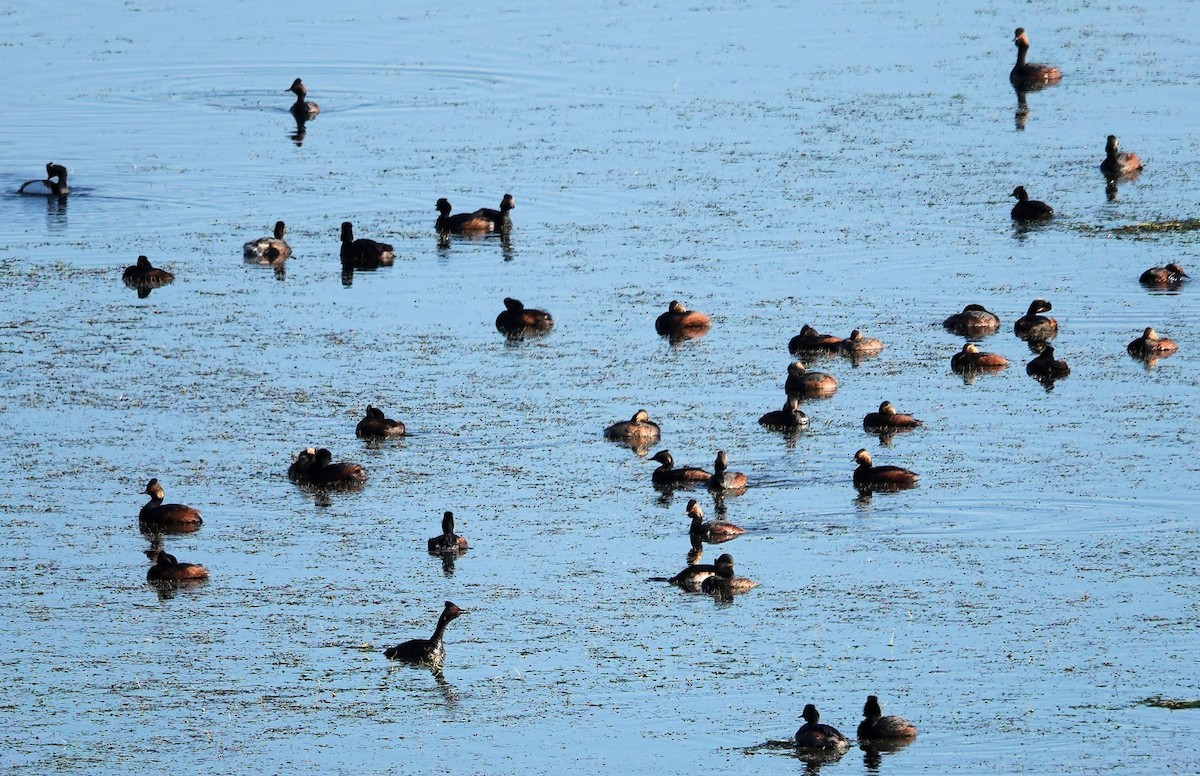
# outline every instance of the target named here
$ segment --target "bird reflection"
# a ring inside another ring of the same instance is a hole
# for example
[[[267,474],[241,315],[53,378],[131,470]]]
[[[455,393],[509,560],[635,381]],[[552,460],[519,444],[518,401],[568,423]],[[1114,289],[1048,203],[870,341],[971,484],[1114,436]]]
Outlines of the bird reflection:
[[[298,147],[302,146],[307,132],[306,127],[307,119],[297,114],[293,114],[295,121],[295,131],[289,134],[290,139]]]
[[[1027,90],[1016,88],[1017,100],[1018,98],[1017,107],[1014,118],[1015,128],[1018,131],[1023,131],[1026,127],[1030,111],[1027,103],[1026,96]]]
[[[807,749],[797,749],[795,756],[805,764],[804,774],[819,774],[823,766],[830,763],[835,763],[843,757],[846,752],[833,750],[825,751],[819,751]]]
[[[863,763],[868,773],[879,773],[882,762],[885,754],[891,754],[901,751],[911,744],[911,740],[897,740],[893,741],[872,741],[868,743],[861,743],[859,747],[863,753]]]

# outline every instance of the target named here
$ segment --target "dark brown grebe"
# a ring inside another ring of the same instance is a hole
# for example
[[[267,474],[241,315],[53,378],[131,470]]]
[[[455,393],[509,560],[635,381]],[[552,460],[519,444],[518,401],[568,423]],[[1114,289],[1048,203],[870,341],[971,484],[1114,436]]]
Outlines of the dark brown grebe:
[[[244,243],[244,258],[253,259],[265,262],[269,262],[287,259],[291,256],[292,250],[284,238],[286,231],[286,224],[281,220],[275,223],[273,236],[263,237]]]
[[[1029,199],[1029,195],[1023,186],[1017,186],[1010,195],[1018,200],[1011,210],[1011,218],[1019,221],[1042,220],[1053,218],[1054,212],[1052,207],[1041,201]]]
[[[797,730],[795,737],[796,747],[804,749],[843,752],[849,749],[850,743],[848,739],[832,726],[819,723],[819,714],[813,704],[807,704],[804,708],[802,716],[806,723]]]
[[[951,367],[954,372],[960,374],[982,372],[995,372],[1005,369],[1009,363],[1006,358],[998,354],[980,351],[975,343],[966,343],[960,352],[951,357]]]
[[[296,100],[289,110],[298,122],[303,122],[311,119],[317,116],[320,110],[316,103],[304,100],[307,94],[307,90],[300,78],[296,78],[287,91],[296,94]]]
[[[714,463],[714,471],[707,483],[708,489],[716,491],[744,491],[748,483],[748,478],[744,473],[727,470],[727,452],[721,449],[717,454]]]
[[[175,276],[169,271],[153,267],[147,257],[143,255],[138,257],[137,264],[126,268],[123,273],[123,281],[128,287],[140,289],[151,289],[160,287],[172,282]]]
[[[879,354],[884,347],[884,343],[877,339],[863,336],[860,330],[854,329],[848,338],[842,340],[839,345],[840,352],[855,358],[864,358]]]
[[[139,521],[146,524],[176,526],[199,526],[203,522],[199,511],[189,506],[174,503],[164,504],[165,493],[158,480],[154,478],[149,481],[143,492],[151,498],[141,509],[139,515]]]
[[[518,336],[530,333],[540,333],[549,331],[553,325],[552,316],[547,312],[535,309],[527,308],[519,300],[512,298],[504,298],[504,304],[506,309],[497,315],[495,324],[498,331],[510,336]]]
[[[441,669],[445,660],[444,633],[448,623],[467,612],[450,601],[446,601],[442,612],[438,619],[433,635],[428,639],[414,639],[403,642],[384,651],[385,657],[419,665],[425,665],[435,669]]]
[[[1171,289],[1178,288],[1189,276],[1178,263],[1170,263],[1163,267],[1153,267],[1143,272],[1139,278],[1139,282],[1147,286],[1160,289]]]
[[[464,553],[468,548],[468,543],[465,537],[460,536],[455,533],[455,521],[452,511],[445,511],[442,520],[442,534],[428,539],[428,553],[433,554],[440,554],[448,552]]]
[[[1145,357],[1152,356],[1157,357],[1172,354],[1178,349],[1175,342],[1156,333],[1152,327],[1146,327],[1142,336],[1131,341],[1127,347],[1128,352],[1135,357]]]
[[[1055,359],[1055,352],[1053,347],[1047,344],[1039,354],[1025,365],[1027,374],[1042,381],[1052,381],[1066,377],[1070,374],[1070,369],[1065,360]]]
[[[174,556],[160,549],[156,552],[146,552],[149,557],[152,553],[154,562],[148,570],[146,577],[148,581],[200,580],[209,578],[209,572],[203,565],[178,561]]]
[[[1106,146],[1106,157],[1099,167],[1106,177],[1112,180],[1135,175],[1143,169],[1140,159],[1136,153],[1118,151],[1118,138],[1114,135],[1108,135]]]
[[[842,339],[833,334],[822,334],[809,324],[802,326],[801,332],[789,341],[789,351],[795,355],[802,355],[831,353],[837,351],[841,345]]]
[[[300,452],[296,460],[290,467],[288,473],[289,478],[298,484],[321,488],[355,488],[367,480],[367,473],[362,466],[348,462],[333,462],[331,451],[325,448],[315,449],[309,448]]]
[[[657,485],[690,484],[705,483],[710,480],[711,474],[701,468],[688,466],[675,468],[673,458],[669,450],[663,449],[648,459],[660,463],[659,467],[652,472],[652,482]]]
[[[617,422],[604,429],[604,437],[611,441],[619,441],[638,446],[653,444],[660,438],[660,426],[652,421],[646,409],[638,409],[630,420]]]
[[[838,385],[836,378],[830,374],[819,372],[809,372],[801,361],[796,361],[789,365],[785,385],[785,391],[788,396],[796,396],[802,398],[823,398],[831,396],[836,392]]]
[[[702,509],[696,500],[692,499],[687,502],[686,513],[691,519],[689,531],[690,538],[696,542],[704,542],[712,544],[722,543],[731,540],[744,533],[745,529],[726,521],[704,522]]]
[[[1010,73],[1010,83],[1019,90],[1030,90],[1057,83],[1062,79],[1062,73],[1059,68],[1047,65],[1027,62],[1026,58],[1030,43],[1024,28],[1016,28],[1014,36],[1014,43],[1017,49],[1017,57],[1016,62]]]
[[[895,490],[912,488],[916,486],[919,475],[909,470],[894,466],[873,466],[870,454],[865,449],[861,449],[854,455],[854,460],[858,465],[853,475],[853,483],[859,490]]]
[[[697,337],[708,331],[711,326],[711,320],[707,314],[697,311],[689,310],[676,299],[669,303],[668,310],[656,318],[655,324],[656,332],[660,335],[683,339]]]
[[[1018,338],[1029,341],[1044,341],[1052,339],[1058,334],[1057,320],[1039,314],[1053,309],[1050,302],[1040,299],[1035,299],[1031,303],[1025,315],[1017,319],[1014,324],[1014,332]]]
[[[998,317],[979,304],[968,304],[961,313],[957,313],[950,316],[943,322],[943,326],[953,333],[965,336],[982,336],[994,333],[1000,327],[1000,321]]]
[[[863,708],[864,719],[857,727],[857,737],[860,743],[870,740],[910,740],[916,737],[917,733],[916,727],[902,717],[896,716],[884,716],[876,695],[869,695]]]
[[[364,238],[355,239],[352,223],[348,221],[342,223],[340,237],[341,241],[340,256],[343,266],[349,266],[358,269],[373,269],[383,266],[391,266],[394,261],[394,250],[392,245]]]
[[[17,193],[21,194],[63,197],[69,194],[70,190],[67,183],[67,170],[65,166],[50,161],[46,165],[47,179],[26,181],[18,188]],[[33,191],[26,191],[27,187],[36,185],[37,189]]]
[[[809,426],[809,420],[805,413],[799,410],[799,397],[789,396],[785,402],[782,409],[768,412],[761,416],[758,421],[761,425],[774,430],[792,431]]]
[[[511,220],[510,211],[515,208],[515,201],[511,194],[505,194],[501,201],[499,210],[487,208],[482,208],[470,213],[451,214],[452,206],[446,198],[439,199],[436,204],[436,210],[440,213],[434,225],[439,236],[456,235],[478,236],[491,233],[506,234],[511,230]]]
[[[355,432],[357,438],[366,439],[382,439],[390,437],[397,437],[405,435],[406,429],[404,423],[393,419],[386,418],[382,410],[369,405],[366,409],[364,418],[358,422]]]
[[[922,425],[922,421],[918,420],[911,415],[897,413],[890,401],[885,401],[880,404],[878,412],[868,413],[864,418],[863,423],[864,429],[870,431],[911,429]]]

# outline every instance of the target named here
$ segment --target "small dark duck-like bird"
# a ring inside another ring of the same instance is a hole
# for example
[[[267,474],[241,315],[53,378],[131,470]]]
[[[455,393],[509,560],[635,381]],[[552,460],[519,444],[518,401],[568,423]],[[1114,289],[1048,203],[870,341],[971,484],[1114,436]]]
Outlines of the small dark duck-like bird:
[[[890,401],[885,401],[880,404],[878,412],[868,413],[864,418],[863,423],[864,429],[869,431],[878,430],[895,430],[915,428],[922,425],[922,421],[916,419],[911,415],[897,413]]]
[[[273,236],[263,237],[244,243],[244,258],[249,259],[255,259],[260,261],[269,262],[286,259],[291,256],[292,250],[284,238],[286,231],[285,221],[280,220],[275,223]]]
[[[198,526],[203,522],[199,511],[189,506],[175,503],[164,504],[165,492],[157,479],[153,478],[148,483],[144,491],[151,499],[141,508],[138,521],[149,524],[183,526]]]
[[[836,352],[840,347],[843,339],[831,334],[822,334],[809,324],[802,326],[801,332],[789,341],[789,351],[793,354],[819,354]]]
[[[392,245],[364,238],[355,239],[352,223],[348,221],[342,223],[340,236],[341,242],[340,256],[343,266],[349,266],[358,269],[373,269],[383,266],[391,266],[394,261],[394,250]]]
[[[880,490],[894,490],[911,488],[916,486],[919,475],[909,470],[894,466],[873,466],[870,454],[864,449],[860,449],[855,453],[854,460],[858,465],[853,475],[853,484],[861,490],[875,489]]]
[[[652,482],[657,485],[664,485],[706,483],[711,479],[711,474],[700,468],[687,466],[678,468],[674,467],[673,457],[669,451],[664,449],[658,452],[649,459],[661,464],[652,473]]]
[[[67,170],[65,166],[50,161],[46,166],[47,178],[26,181],[18,189],[16,193],[20,194],[65,197],[70,191],[67,182]],[[28,186],[41,185],[37,190],[26,191]]]
[[[313,102],[304,100],[307,94],[307,90],[300,78],[296,78],[287,91],[296,94],[296,100],[289,110],[298,122],[303,122],[316,117],[320,110],[319,106]]]
[[[1152,327],[1146,327],[1142,336],[1131,341],[1127,347],[1128,352],[1133,356],[1142,358],[1149,357],[1159,357],[1172,354],[1178,350],[1177,345],[1171,340],[1156,333]]]
[[[1054,338],[1058,332],[1057,320],[1039,314],[1052,310],[1052,305],[1047,300],[1035,299],[1031,303],[1025,315],[1017,319],[1014,324],[1014,332],[1018,338],[1029,341],[1045,341]]]
[[[727,470],[727,452],[721,449],[717,454],[714,463],[714,473],[707,483],[709,489],[715,491],[741,491],[745,489],[748,483],[748,478],[744,473]]]
[[[1014,36],[1014,43],[1017,49],[1017,58],[1014,66],[1010,72],[1010,81],[1017,90],[1032,90],[1057,83],[1062,79],[1062,73],[1059,68],[1047,65],[1027,62],[1026,58],[1030,43],[1024,28],[1016,28]]]
[[[428,553],[433,554],[439,554],[450,552],[464,553],[468,548],[468,543],[465,537],[455,534],[455,521],[452,511],[445,511],[442,520],[442,534],[428,539]]]
[[[384,651],[385,657],[418,665],[425,665],[437,670],[441,669],[445,660],[444,633],[448,623],[467,612],[450,601],[446,601],[442,612],[438,619],[433,635],[428,639],[414,639],[403,642]]]
[[[857,739],[861,742],[871,740],[907,741],[916,737],[917,733],[916,727],[902,717],[896,716],[884,716],[876,695],[869,695],[863,708],[864,719],[857,727]]]
[[[683,304],[676,300],[669,302],[668,310],[657,317],[655,324],[656,332],[661,335],[676,338],[691,338],[699,336],[708,331],[711,326],[711,320],[707,314],[697,311],[687,309]]]
[[[792,431],[809,426],[809,420],[806,414],[799,409],[799,398],[794,396],[789,396],[785,402],[782,409],[768,412],[761,416],[758,421],[761,425],[774,430]]]
[[[713,544],[721,543],[731,540],[744,533],[745,529],[726,521],[704,522],[701,507],[695,499],[690,499],[686,507],[686,513],[691,520],[689,531],[690,536],[693,540]]]
[[[541,310],[526,308],[522,302],[513,298],[504,298],[504,304],[506,309],[497,316],[495,323],[497,330],[511,337],[526,334],[547,332],[553,327],[553,321],[551,315],[547,312]]]
[[[1100,169],[1108,179],[1113,180],[1134,175],[1143,169],[1140,159],[1136,153],[1118,151],[1118,138],[1114,135],[1108,135],[1106,145],[1106,157],[1100,165]]]
[[[1043,382],[1052,381],[1066,377],[1070,374],[1070,369],[1065,360],[1054,358],[1055,352],[1053,346],[1045,345],[1044,349],[1026,365],[1026,371],[1028,375],[1034,377]]]
[[[957,313],[950,316],[943,322],[943,326],[953,333],[963,336],[983,336],[996,332],[1001,324],[998,317],[979,304],[968,304],[961,313]]]
[[[139,289],[151,289],[160,287],[171,283],[175,276],[169,271],[153,267],[147,257],[143,255],[138,257],[137,264],[127,267],[123,273],[123,282],[129,287]]]
[[[604,431],[605,438],[611,441],[619,441],[639,445],[648,445],[660,439],[660,426],[651,420],[648,412],[644,409],[638,409],[630,420],[617,422],[607,427]]]
[[[1179,287],[1189,276],[1178,263],[1170,263],[1163,267],[1153,267],[1143,272],[1139,278],[1140,283],[1147,286],[1160,289],[1174,289]]]
[[[438,199],[436,206],[439,216],[434,224],[439,236],[456,235],[478,236],[491,233],[506,234],[511,230],[511,220],[510,211],[515,208],[515,201],[511,194],[505,194],[501,200],[499,209],[482,208],[470,213],[462,213],[451,215],[452,206],[446,198]]]
[[[203,565],[178,561],[174,556],[160,549],[156,552],[148,552],[147,556],[154,554],[154,562],[147,572],[147,581],[155,581],[201,580],[209,578],[209,572]]]
[[[995,372],[1005,369],[1009,363],[1006,358],[998,354],[980,351],[977,345],[973,343],[965,343],[960,353],[951,356],[951,367],[954,372],[959,374],[979,372]]]
[[[807,704],[804,708],[802,716],[806,723],[798,729],[795,736],[796,747],[803,749],[842,752],[848,751],[850,745],[849,740],[832,726],[819,723],[819,714],[813,704]]]
[[[357,424],[355,432],[357,437],[363,439],[381,439],[391,437],[405,436],[406,428],[403,422],[386,418],[383,411],[368,404],[364,418]]]
[[[1013,220],[1021,221],[1044,220],[1052,218],[1054,214],[1053,208],[1044,202],[1029,199],[1029,195],[1023,186],[1017,186],[1010,195],[1018,200],[1011,210],[1011,216]]]

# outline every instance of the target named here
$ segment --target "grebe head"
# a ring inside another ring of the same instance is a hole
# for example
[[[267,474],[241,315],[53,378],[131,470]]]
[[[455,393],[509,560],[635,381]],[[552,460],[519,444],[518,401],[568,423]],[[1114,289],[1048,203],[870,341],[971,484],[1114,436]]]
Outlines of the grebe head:
[[[861,465],[872,466],[872,457],[866,449],[860,449],[855,453],[853,461]]]

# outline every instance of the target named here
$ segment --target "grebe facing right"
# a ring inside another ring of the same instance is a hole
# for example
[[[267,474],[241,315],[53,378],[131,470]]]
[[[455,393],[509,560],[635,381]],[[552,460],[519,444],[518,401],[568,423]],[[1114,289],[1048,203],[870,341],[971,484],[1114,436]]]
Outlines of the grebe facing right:
[[[1027,62],[1026,58],[1030,43],[1024,28],[1016,28],[1014,36],[1014,43],[1017,49],[1017,57],[1016,62],[1010,73],[1010,81],[1017,90],[1030,90],[1057,83],[1062,79],[1062,73],[1059,68],[1047,65]]]
[[[442,668],[445,659],[444,632],[449,623],[466,612],[450,601],[446,601],[431,638],[427,639],[414,639],[403,642],[384,651],[385,657],[418,665],[425,665],[438,670]]]
[[[864,720],[860,723],[857,729],[857,737],[860,743],[866,740],[890,740],[895,741],[910,740],[916,737],[917,733],[916,727],[902,717],[896,716],[884,716],[876,695],[869,695],[863,709]]]

